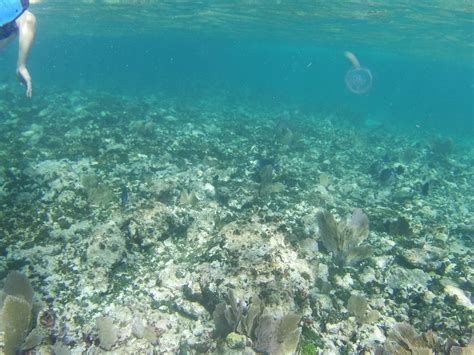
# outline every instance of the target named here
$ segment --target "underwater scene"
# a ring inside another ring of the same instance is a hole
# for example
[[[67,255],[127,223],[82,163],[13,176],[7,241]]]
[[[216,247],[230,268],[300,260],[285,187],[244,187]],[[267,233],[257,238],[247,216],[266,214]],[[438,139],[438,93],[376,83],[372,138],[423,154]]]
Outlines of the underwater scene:
[[[19,47],[17,38],[0,50],[0,353],[23,354],[474,354],[474,2],[461,0],[405,1],[360,0],[348,1],[227,0],[219,1],[109,0],[30,0],[29,11],[36,17],[36,36],[26,65],[32,77],[32,96],[15,76]]]

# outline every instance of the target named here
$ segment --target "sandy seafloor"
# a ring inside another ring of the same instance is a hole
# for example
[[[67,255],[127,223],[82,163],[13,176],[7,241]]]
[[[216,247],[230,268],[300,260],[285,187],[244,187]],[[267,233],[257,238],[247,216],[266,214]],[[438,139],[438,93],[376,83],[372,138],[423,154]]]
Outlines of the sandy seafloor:
[[[245,99],[219,100],[219,96],[194,101],[157,95],[141,99],[95,92],[48,92],[28,103],[5,86],[0,88],[0,167],[1,279],[11,270],[19,270],[29,277],[38,301],[42,301],[54,321],[47,322],[48,334],[35,349],[39,353],[49,353],[55,343],[56,353],[107,352],[116,354],[149,353],[251,353],[251,339],[247,339],[247,348],[230,350],[214,332],[213,310],[232,288],[237,300],[247,303],[257,294],[275,318],[292,311],[302,317],[300,348],[301,353],[375,353],[397,322],[409,322],[419,333],[433,330],[444,345],[449,339],[463,346],[469,342],[473,325],[473,206],[474,146],[421,129],[401,132],[388,125],[352,118],[349,111],[305,112],[283,104],[272,106]],[[373,250],[364,261],[348,267],[338,267],[329,253],[320,242],[316,214],[324,209],[343,220],[356,207],[362,208],[371,222],[368,243]],[[102,346],[95,319],[106,316],[117,335],[110,344]],[[348,299],[357,294],[367,301],[367,319],[348,310]],[[271,180],[264,184],[261,169],[270,164]]]

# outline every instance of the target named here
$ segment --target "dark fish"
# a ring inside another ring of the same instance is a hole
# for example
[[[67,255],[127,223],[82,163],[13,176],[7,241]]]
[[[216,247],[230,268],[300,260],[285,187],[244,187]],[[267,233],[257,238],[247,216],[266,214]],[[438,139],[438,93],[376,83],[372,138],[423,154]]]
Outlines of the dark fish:
[[[427,196],[429,193],[430,189],[430,185],[429,181],[425,182],[421,187],[421,192],[423,196]]]
[[[123,185],[121,191],[121,205],[123,208],[127,208],[129,204],[129,190],[127,185]]]
[[[401,175],[405,172],[405,168],[401,165],[397,165],[395,168],[395,171],[397,175]]]
[[[377,178],[380,172],[383,168],[383,166],[382,162],[378,161],[374,161],[370,166],[368,170],[369,174],[373,176],[375,178]]]
[[[396,171],[392,168],[386,168],[382,170],[379,175],[379,180],[384,184],[388,184],[394,181],[396,175]]]

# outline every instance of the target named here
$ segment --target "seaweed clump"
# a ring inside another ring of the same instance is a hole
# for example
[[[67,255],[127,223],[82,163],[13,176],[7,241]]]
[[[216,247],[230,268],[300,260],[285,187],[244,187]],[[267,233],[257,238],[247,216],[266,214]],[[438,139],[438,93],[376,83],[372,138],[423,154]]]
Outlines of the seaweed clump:
[[[329,252],[332,252],[338,266],[350,266],[368,257],[371,252],[370,246],[360,244],[368,237],[369,229],[369,221],[367,215],[359,208],[355,208],[351,216],[346,219],[336,223],[335,217],[330,212],[326,211],[318,213],[317,218],[321,239],[324,246]]]

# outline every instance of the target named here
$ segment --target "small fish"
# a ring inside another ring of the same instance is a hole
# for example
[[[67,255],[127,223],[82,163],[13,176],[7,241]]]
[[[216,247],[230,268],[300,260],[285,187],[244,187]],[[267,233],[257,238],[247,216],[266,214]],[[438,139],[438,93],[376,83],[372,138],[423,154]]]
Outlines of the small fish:
[[[127,185],[123,185],[121,191],[121,205],[123,208],[127,208],[129,204],[129,189]]]
[[[421,192],[423,196],[427,196],[429,194],[430,188],[430,182],[428,181],[424,183],[421,187]]]
[[[384,169],[380,171],[379,178],[380,181],[384,184],[389,184],[394,181],[395,177],[396,177],[396,173],[395,169],[391,168],[384,168]]]

